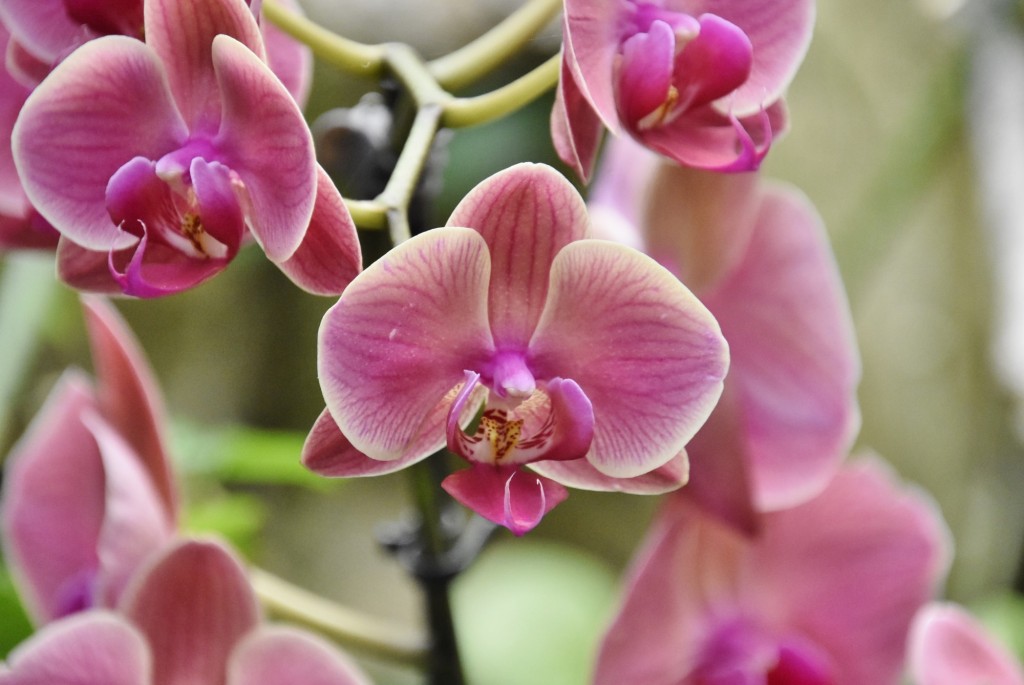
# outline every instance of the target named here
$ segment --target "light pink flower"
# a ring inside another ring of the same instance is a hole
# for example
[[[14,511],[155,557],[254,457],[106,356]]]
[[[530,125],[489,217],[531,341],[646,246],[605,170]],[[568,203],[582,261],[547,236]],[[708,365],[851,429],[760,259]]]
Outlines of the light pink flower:
[[[50,624],[10,654],[6,670],[0,670],[0,685],[265,685],[368,685],[369,681],[349,660],[321,639],[295,629],[260,625],[260,611],[241,565],[226,548],[212,541],[183,540],[152,558],[128,588],[115,613],[95,609]]]
[[[747,531],[755,529],[757,512],[788,507],[812,497],[826,485],[849,450],[860,421],[856,395],[860,366],[848,303],[822,221],[806,197],[791,187],[760,181],[755,174],[722,175],[658,163],[656,157],[629,141],[615,140],[609,149],[589,205],[595,224],[595,234],[641,248],[679,276],[706,305],[719,322],[730,346],[732,361],[723,396],[707,424],[690,443],[691,479],[685,491],[707,508]]]
[[[113,606],[145,557],[170,543],[177,525],[178,509],[176,490],[164,446],[164,421],[162,405],[151,374],[134,339],[112,307],[98,299],[86,299],[84,303],[98,381],[94,387],[79,371],[67,371],[6,462],[1,517],[5,559],[10,567],[29,615],[38,625],[92,606]]]
[[[685,445],[710,412],[721,389],[729,355],[714,320],[680,282],[644,255],[614,243],[585,239],[589,223],[581,197],[565,179],[549,167],[525,164],[512,167],[480,183],[457,207],[445,228],[432,230],[402,244],[359,276],[325,317],[320,330],[319,375],[327,406],[305,444],[304,463],[322,475],[349,476],[388,473],[420,460],[444,445],[471,463],[442,484],[458,500],[489,519],[522,534],[567,494],[562,486],[662,493],[686,481]],[[478,427],[471,435],[462,430],[483,410]]]
[[[147,0],[144,5],[146,43],[122,36],[105,36],[85,43],[59,65],[27,99],[13,131],[14,158],[29,200],[62,235],[57,266],[61,277],[77,287],[149,297],[178,292],[206,280],[225,268],[245,242],[254,237],[271,260],[302,288],[322,294],[338,294],[361,266],[355,228],[335,188],[315,160],[311,135],[294,100],[264,63],[264,43],[258,26],[244,0]]]
[[[877,461],[866,460],[846,466],[818,497],[793,508],[765,515],[760,536],[751,540],[680,497],[673,496],[655,522],[629,574],[624,602],[601,646],[594,677],[595,685],[638,683],[649,685],[896,685],[904,663],[906,640],[914,614],[932,595],[946,568],[948,535],[934,505],[917,492],[898,486],[889,470]]]
[[[1024,685],[1024,673],[1019,662],[1002,646],[963,608],[951,603],[934,603],[923,608],[914,621],[910,646],[910,669],[915,685]]]
[[[755,3],[732,0],[565,0],[563,67],[552,120],[553,139],[560,156],[585,179],[589,178],[602,128],[634,137],[645,146],[686,166],[723,171],[756,170],[775,136],[787,126],[782,96],[800,63],[810,41],[814,10],[813,0],[773,0]]]

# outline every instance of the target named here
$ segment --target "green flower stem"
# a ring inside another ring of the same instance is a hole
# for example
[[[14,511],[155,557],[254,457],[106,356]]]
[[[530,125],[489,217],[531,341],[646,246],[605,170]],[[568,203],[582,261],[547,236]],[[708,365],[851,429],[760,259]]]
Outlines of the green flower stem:
[[[425,637],[417,631],[334,603],[286,581],[264,570],[253,567],[249,572],[252,585],[262,605],[274,616],[304,626],[332,639],[344,647],[359,650],[365,654],[416,667],[425,667],[430,657]]]
[[[292,11],[285,9],[278,0],[264,0],[262,7],[265,17],[291,36],[310,47],[315,55],[344,71],[355,75],[376,78],[381,74],[384,66],[384,50],[382,46],[364,44],[341,37],[310,20]]]
[[[447,127],[455,128],[479,125],[505,116],[516,111],[549,90],[557,83],[560,69],[560,55],[556,54],[531,71],[507,85],[477,97],[452,99],[445,104],[442,124]]]
[[[562,5],[562,0],[529,0],[500,23],[475,40],[457,50],[429,63],[428,67],[435,80],[448,90],[458,90],[469,85],[499,66],[528,43],[533,37],[557,15]]]
[[[346,206],[355,224],[362,229],[382,229],[388,226],[387,207],[375,200],[355,200],[344,198]]]

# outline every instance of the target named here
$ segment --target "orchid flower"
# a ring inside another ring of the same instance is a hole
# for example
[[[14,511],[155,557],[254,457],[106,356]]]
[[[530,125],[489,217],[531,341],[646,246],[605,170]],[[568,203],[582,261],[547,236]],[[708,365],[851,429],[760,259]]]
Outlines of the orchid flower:
[[[13,449],[5,465],[1,519],[5,557],[30,616],[38,625],[93,606],[113,606],[138,568],[149,555],[170,543],[176,529],[178,506],[176,491],[164,445],[163,408],[152,377],[132,336],[113,308],[95,297],[83,300],[98,381],[94,387],[79,371],[66,372],[20,442]]]
[[[307,440],[303,463],[325,476],[356,476],[391,472],[412,464],[445,445],[471,464],[445,479],[443,487],[467,507],[521,535],[567,495],[563,486],[662,493],[686,482],[685,446],[718,399],[727,366],[728,352],[714,319],[683,285],[650,259],[624,246],[585,238],[589,224],[582,198],[562,176],[547,166],[522,164],[485,179],[457,206],[446,227],[428,231],[398,246],[356,278],[324,319],[320,330],[318,368],[327,407]]]
[[[264,42],[255,19],[244,0],[145,0],[145,42],[121,36],[106,36],[87,42],[64,60],[29,96],[13,130],[14,160],[30,201],[62,235],[58,253],[58,272],[70,284],[85,289],[152,297],[178,292],[196,285],[223,270],[250,237],[295,283],[312,292],[337,295],[360,268],[358,242],[352,222],[337,190],[315,160],[311,135],[296,102],[264,63]]]
[[[910,668],[915,685],[1024,685],[1024,670],[1019,662],[1002,646],[963,608],[951,603],[934,603],[923,608],[915,619],[911,635],[910,650]]]
[[[756,170],[773,140],[787,125],[782,96],[809,46],[814,15],[814,0],[773,0],[766,2],[709,2],[702,0],[565,0],[562,73],[552,116],[552,135],[560,157],[587,181],[592,168],[603,126],[617,136],[625,132],[649,148],[685,166],[720,171]]]
[[[757,513],[789,507],[814,496],[824,488],[846,455],[860,422],[856,394],[860,368],[850,311],[822,221],[809,201],[794,188],[760,181],[755,174],[720,175],[658,163],[657,158],[630,141],[617,140],[609,147],[589,204],[595,224],[595,234],[639,247],[687,282],[720,323],[731,350],[732,362],[722,398],[708,422],[690,443],[691,479],[685,493],[743,530],[755,530]]]
[[[654,524],[629,574],[624,601],[599,650],[594,685],[641,683],[645,685],[723,685],[763,683],[770,685],[878,685],[897,683],[904,661],[907,636],[915,613],[931,597],[948,564],[948,534],[934,504],[917,491],[900,486],[881,461],[865,460],[846,466],[819,496],[799,506],[765,515],[760,537],[747,538],[681,497],[673,496]]]
[[[118,613],[96,609],[49,624],[12,652],[5,668],[0,667],[0,685],[172,685],[182,683],[201,685],[369,685],[369,681],[350,660],[321,639],[298,629],[261,625],[259,607],[241,565],[227,549],[213,541],[183,540],[154,557],[133,581],[118,606]]]

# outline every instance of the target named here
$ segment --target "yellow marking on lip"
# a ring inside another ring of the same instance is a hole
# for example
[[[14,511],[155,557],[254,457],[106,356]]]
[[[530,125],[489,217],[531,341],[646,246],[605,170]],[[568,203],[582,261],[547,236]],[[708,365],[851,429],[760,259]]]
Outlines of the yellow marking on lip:
[[[499,461],[507,455],[511,450],[517,446],[522,433],[523,420],[517,420],[509,421],[504,411],[485,412],[481,420],[479,429],[491,445],[495,454],[495,460]]]

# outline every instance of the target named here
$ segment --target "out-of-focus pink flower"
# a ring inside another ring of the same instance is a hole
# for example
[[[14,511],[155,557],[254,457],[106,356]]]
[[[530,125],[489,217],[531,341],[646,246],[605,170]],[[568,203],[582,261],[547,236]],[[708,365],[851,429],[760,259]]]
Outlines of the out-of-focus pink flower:
[[[948,534],[934,505],[917,492],[899,486],[885,465],[870,459],[846,466],[819,496],[797,507],[765,515],[761,535],[752,541],[682,498],[673,496],[656,520],[630,573],[624,602],[600,648],[594,681],[596,685],[635,683],[656,685],[896,685],[903,667],[908,633],[915,613],[932,595],[944,573],[948,556]]]
[[[855,390],[861,373],[848,304],[821,219],[809,201],[792,187],[762,182],[753,174],[722,175],[658,163],[657,158],[630,141],[616,140],[610,147],[589,204],[596,234],[641,248],[680,277],[714,314],[730,346],[732,361],[723,396],[707,424],[690,443],[691,479],[685,491],[706,507],[744,530],[756,528],[756,512],[788,507],[812,497],[824,487],[846,455],[860,422]]]
[[[175,533],[178,511],[176,489],[164,447],[164,422],[162,405],[151,374],[134,339],[114,309],[98,298],[84,300],[97,380],[95,387],[78,371],[67,371],[6,462],[1,518],[5,558],[15,578],[28,613],[39,624],[94,606],[113,606],[136,570],[147,556],[169,543]]]
[[[444,445],[470,462],[470,468],[456,472],[442,484],[455,498],[487,518],[522,534],[567,494],[561,484],[592,489],[661,492],[678,487],[686,478],[685,446],[718,399],[729,356],[714,319],[678,280],[643,254],[617,244],[585,239],[589,223],[581,197],[564,178],[547,166],[526,164],[512,167],[482,182],[459,204],[445,228],[431,230],[399,246],[358,277],[322,321],[319,345],[319,374],[327,406],[307,441],[303,462],[325,476],[358,476],[394,471],[422,459]],[[462,430],[483,410],[474,433]]]
[[[179,292],[206,280],[225,268],[245,242],[254,237],[271,260],[302,288],[322,294],[338,294],[361,267],[355,228],[335,188],[315,160],[311,135],[294,100],[264,63],[263,37],[244,0],[146,0],[145,5],[145,43],[122,36],[106,36],[87,42],[57,66],[27,99],[13,131],[13,149],[18,171],[30,202],[63,234],[58,251],[58,269],[62,279],[79,288],[150,297]]]
[[[910,669],[915,685],[1024,685],[1024,671],[1014,657],[1002,646],[963,608],[951,603],[934,603],[921,610],[914,621],[910,646]]]
[[[617,135],[627,133],[649,148],[685,166],[722,171],[756,170],[775,136],[787,126],[782,96],[808,48],[813,24],[814,0],[773,0],[755,3],[732,0],[565,0],[563,66],[551,125],[557,152],[586,180],[590,175],[603,126]]]
[[[213,541],[182,540],[151,559],[127,589],[118,606],[118,613],[95,609],[50,624],[10,654],[6,670],[0,670],[0,685],[211,685],[368,685],[369,680],[345,657],[321,639],[295,629],[260,625],[260,610],[241,565],[227,549]]]

